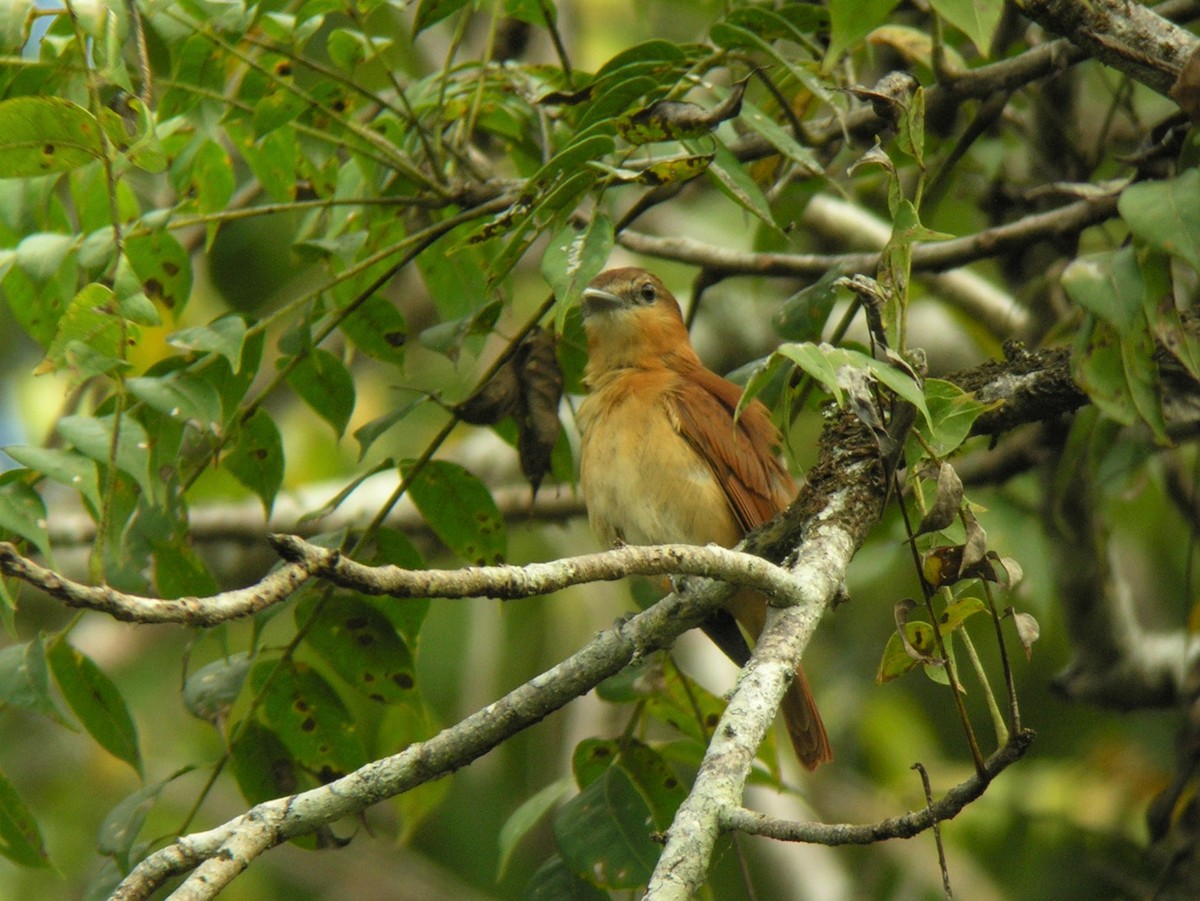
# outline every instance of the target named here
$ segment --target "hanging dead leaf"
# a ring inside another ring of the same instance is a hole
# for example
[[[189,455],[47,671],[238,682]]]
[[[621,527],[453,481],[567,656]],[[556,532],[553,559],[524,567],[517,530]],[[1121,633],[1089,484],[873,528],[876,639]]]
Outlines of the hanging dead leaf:
[[[520,403],[518,418],[518,449],[522,470],[536,494],[542,480],[550,468],[551,455],[561,429],[558,410],[563,390],[563,378],[555,350],[555,340],[552,334],[540,328],[534,328],[522,342],[517,354]]]
[[[963,484],[953,466],[947,462],[942,462],[939,467],[934,499],[917,529],[916,535],[939,531],[951,525],[958,517],[963,502]]]
[[[962,512],[966,527],[966,541],[963,548],[962,565],[963,571],[967,571],[984,561],[987,550],[987,538],[985,530],[980,525],[969,508],[964,508]]]
[[[492,425],[517,412],[521,402],[521,394],[516,364],[511,357],[470,397],[455,407],[455,412],[461,420],[473,425]]]
[[[1004,611],[1012,616],[1018,637],[1024,651],[1027,660],[1031,660],[1032,652],[1032,646],[1040,636],[1040,627],[1036,619],[1030,614],[1016,611],[1015,608],[1009,607]]]

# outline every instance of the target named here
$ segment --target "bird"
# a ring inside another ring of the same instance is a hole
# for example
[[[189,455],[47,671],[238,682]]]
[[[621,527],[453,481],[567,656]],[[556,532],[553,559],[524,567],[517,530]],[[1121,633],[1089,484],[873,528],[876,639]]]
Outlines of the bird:
[[[796,496],[796,484],[775,453],[781,439],[764,404],[754,399],[734,418],[743,389],[705,367],[693,348],[678,302],[658,277],[640,268],[628,267],[604,270],[585,287],[580,304],[589,355],[583,378],[587,393],[576,413],[581,435],[580,484],[591,527],[604,545],[715,544],[732,548],[751,529],[771,519]],[[833,759],[828,737],[803,669],[799,667],[781,705],[787,730],[798,760],[810,770]],[[767,601],[759,591],[741,590],[703,626],[706,633],[737,665],[744,665],[751,652],[738,626],[756,640],[766,621]]]

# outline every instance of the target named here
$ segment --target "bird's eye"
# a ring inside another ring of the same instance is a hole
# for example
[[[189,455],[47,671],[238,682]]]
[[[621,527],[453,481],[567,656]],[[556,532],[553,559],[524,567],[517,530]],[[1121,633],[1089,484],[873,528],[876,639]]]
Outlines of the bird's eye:
[[[654,302],[656,298],[656,290],[653,284],[647,282],[647,283],[642,284],[639,290],[640,299],[645,303],[649,304]]]

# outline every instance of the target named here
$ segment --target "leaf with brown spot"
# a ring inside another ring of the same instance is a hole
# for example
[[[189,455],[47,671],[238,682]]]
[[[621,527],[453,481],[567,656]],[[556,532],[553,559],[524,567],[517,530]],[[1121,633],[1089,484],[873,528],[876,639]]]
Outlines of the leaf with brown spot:
[[[295,616],[298,625],[309,624],[304,639],[338,675],[367,698],[383,703],[415,703],[412,690],[415,684],[415,664],[410,649],[389,618],[377,609],[372,601],[346,592],[338,592],[320,605],[311,597],[297,605]]]
[[[294,661],[263,660],[251,672],[251,688],[262,697],[260,714],[264,722],[286,747],[297,763],[325,782],[365,765],[368,759],[353,718],[335,690],[323,676],[307,664]]]

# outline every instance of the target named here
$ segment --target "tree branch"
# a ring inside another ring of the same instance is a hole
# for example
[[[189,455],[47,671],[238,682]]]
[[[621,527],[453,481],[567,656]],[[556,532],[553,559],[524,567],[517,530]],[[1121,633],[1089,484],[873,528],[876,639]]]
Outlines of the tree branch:
[[[1064,36],[1085,53],[1120,71],[1163,95],[1168,95],[1186,60],[1200,44],[1196,36],[1175,25],[1154,10],[1128,0],[1093,0],[1083,3],[1072,0],[1019,0],[1017,5],[1024,14],[1048,30]]]
[[[371,594],[404,598],[425,597],[448,598],[487,597],[502,599],[524,598],[550,593],[574,585],[599,581],[614,581],[633,575],[680,575],[704,577],[759,590],[785,601],[797,592],[794,576],[762,558],[712,545],[626,546],[609,551],[522,566],[504,565],[448,570],[410,570],[395,566],[367,566],[354,561],[333,550],[316,546],[291,535],[272,535],[270,540],[281,556],[304,569],[339,586]]]
[[[301,565],[289,564],[264,577],[254,585],[204,598],[186,597],[169,600],[149,598],[121,592],[106,586],[87,586],[66,578],[33,562],[19,553],[14,545],[0,541],[0,572],[19,579],[76,608],[96,610],[123,621],[143,623],[177,623],[195,626],[212,626],[234,618],[250,615],[288,598],[310,575]]]
[[[893,839],[914,837],[939,822],[952,819],[969,804],[982,796],[992,781],[1002,772],[1025,755],[1035,736],[1029,729],[1011,733],[1007,742],[986,760],[983,774],[975,772],[966,780],[950,789],[942,798],[927,807],[871,824],[832,824],[789,821],[771,817],[739,807],[723,812],[720,823],[723,831],[739,831],[783,841],[815,843],[833,846],[850,844],[863,845]]]
[[[1117,193],[1083,199],[1049,211],[1032,214],[1021,219],[962,237],[934,243],[918,243],[913,246],[912,269],[914,273],[943,271],[978,260],[1007,253],[1035,242],[1075,234],[1114,216],[1117,211]],[[626,229],[618,237],[618,242],[634,252],[702,267],[720,275],[753,275],[814,277],[839,267],[848,273],[873,273],[879,265],[880,253],[816,254],[796,254],[742,251],[713,245],[687,237],[656,237]]]
[[[690,898],[703,884],[721,826],[721,813],[741,806],[745,783],[756,753],[825,607],[839,595],[851,559],[881,514],[886,497],[883,472],[871,434],[852,414],[836,413],[822,433],[820,463],[810,471],[802,496],[791,506],[772,537],[763,536],[775,549],[790,548],[784,562],[800,588],[797,605],[772,612],[715,731],[691,791],[680,807],[667,834],[666,845],[648,885],[647,898],[662,901]]]
[[[671,645],[680,634],[698,625],[729,596],[732,588],[719,582],[704,582],[689,586],[686,598],[672,593],[649,609],[607,629],[570,657],[479,711],[428,740],[412,744],[396,755],[377,760],[327,785],[288,797],[265,802],[213,830],[181,837],[140,862],[111,897],[117,901],[146,898],[169,877],[195,869],[179,891],[179,898],[212,898],[254,859],[270,848],[463,767],[508,738],[540,720],[642,656]]]

